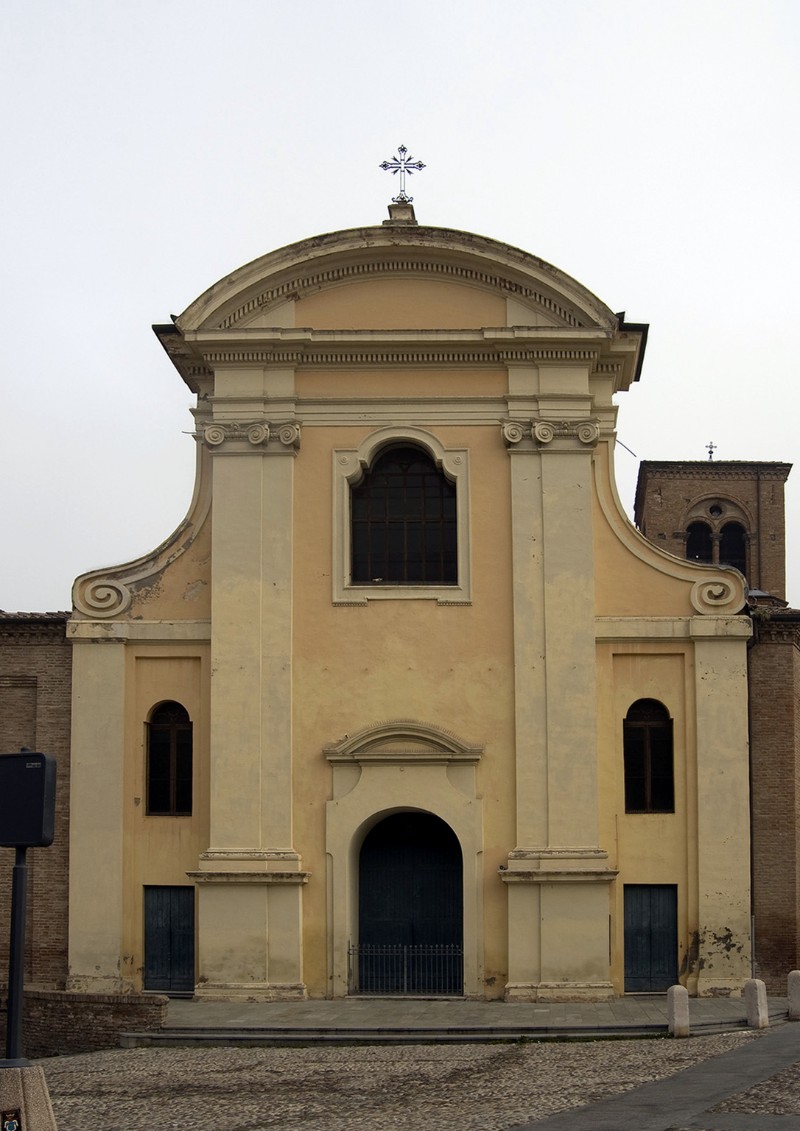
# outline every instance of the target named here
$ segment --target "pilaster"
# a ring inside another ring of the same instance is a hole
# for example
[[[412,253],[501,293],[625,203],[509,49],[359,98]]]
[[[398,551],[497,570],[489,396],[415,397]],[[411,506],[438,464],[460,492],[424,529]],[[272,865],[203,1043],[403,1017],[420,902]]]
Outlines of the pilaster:
[[[303,998],[301,925],[302,889],[308,878],[292,845],[292,541],[294,461],[300,446],[300,427],[293,415],[293,377],[291,371],[254,368],[220,370],[215,376],[214,417],[202,422],[200,436],[212,453],[214,492],[212,547],[212,593],[210,757],[211,765],[210,844],[192,876],[199,888],[199,995],[210,997]]]
[[[134,987],[123,979],[121,953],[124,863],[123,842],[123,801],[125,677],[125,645],[112,624],[96,624],[94,636],[73,637],[73,688],[71,741],[69,913],[69,965],[68,988],[79,992],[118,993]]]
[[[696,618],[693,629],[695,640],[695,688],[697,720],[697,915],[693,938],[693,956],[689,989],[699,995],[737,992],[750,973],[751,953],[749,886],[750,869],[748,739],[746,687],[746,638],[722,634],[712,618]]]
[[[503,432],[511,457],[512,534],[516,715],[517,845],[523,848],[597,847],[597,773],[596,769],[594,585],[591,460],[600,429],[589,419],[555,422],[539,419],[527,425],[515,420],[505,424]]]
[[[515,417],[502,426],[511,461],[516,736],[517,844],[500,876],[508,888],[509,930],[509,981],[506,988],[507,1000],[600,1000],[612,995],[609,965],[609,885],[615,873],[607,867],[607,854],[598,846],[593,530],[592,521],[592,455],[601,433],[597,421],[589,416],[588,375],[578,369],[568,371],[559,385],[552,373],[530,372],[525,403],[525,375],[517,371],[509,383]]]

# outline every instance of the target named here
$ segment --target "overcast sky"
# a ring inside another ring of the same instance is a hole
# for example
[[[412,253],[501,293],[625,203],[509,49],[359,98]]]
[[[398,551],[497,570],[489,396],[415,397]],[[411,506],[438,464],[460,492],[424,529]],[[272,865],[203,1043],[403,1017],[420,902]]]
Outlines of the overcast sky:
[[[188,510],[194,475],[191,397],[149,328],[180,312],[220,276],[272,249],[321,232],[381,223],[399,182],[377,167],[403,143],[428,167],[409,181],[419,222],[484,234],[530,251],[574,276],[613,309],[651,327],[642,380],[620,399],[619,438],[638,458],[617,447],[617,474],[622,500],[630,512],[639,459],[704,459],[713,440],[717,458],[795,461],[800,455],[800,391],[793,345],[797,311],[800,7],[796,0],[619,0],[612,4],[582,0],[339,0],[225,0],[25,0],[4,9],[3,96],[2,444],[3,536],[0,608],[31,611],[67,609],[75,575],[145,554],[166,538]],[[788,598],[800,605],[800,472],[797,466],[787,484]]]

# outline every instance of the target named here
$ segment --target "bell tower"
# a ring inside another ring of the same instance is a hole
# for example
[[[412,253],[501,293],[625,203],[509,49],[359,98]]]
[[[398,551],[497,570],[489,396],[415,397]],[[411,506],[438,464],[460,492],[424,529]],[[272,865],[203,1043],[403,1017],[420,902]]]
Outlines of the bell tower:
[[[706,461],[641,462],[634,506],[634,522],[647,539],[663,549],[682,558],[736,567],[747,577],[748,589],[785,600],[785,521],[784,486],[792,464],[775,462],[717,461],[710,458]]]

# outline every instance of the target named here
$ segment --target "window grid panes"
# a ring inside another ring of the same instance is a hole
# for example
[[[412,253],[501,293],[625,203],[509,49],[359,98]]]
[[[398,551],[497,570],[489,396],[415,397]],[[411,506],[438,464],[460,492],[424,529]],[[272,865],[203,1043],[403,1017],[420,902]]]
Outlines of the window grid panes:
[[[666,708],[658,701],[646,699],[633,703],[623,723],[625,795],[625,811],[629,813],[674,813],[674,769],[672,721]]]
[[[192,779],[193,775],[192,724],[186,710],[179,703],[167,702],[154,709],[147,727],[147,815],[192,815]]]
[[[351,494],[351,582],[358,585],[457,585],[457,546],[456,489],[425,452],[415,446],[393,447],[382,454]]]

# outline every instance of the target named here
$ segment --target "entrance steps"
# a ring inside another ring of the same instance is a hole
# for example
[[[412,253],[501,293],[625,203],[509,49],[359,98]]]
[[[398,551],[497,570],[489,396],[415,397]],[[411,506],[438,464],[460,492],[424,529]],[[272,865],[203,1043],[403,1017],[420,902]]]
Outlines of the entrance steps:
[[[538,1041],[571,1041],[657,1037],[667,1036],[666,995],[639,995],[603,1003],[555,1003],[551,1004],[392,999],[354,999],[284,1003],[171,1002],[167,1026],[159,1030],[126,1032],[120,1038],[121,1047],[266,1046],[451,1043],[476,1043]],[[747,1028],[744,999],[691,999],[690,1025],[693,1036]],[[770,1024],[779,1024],[788,1018],[788,1004],[785,999],[769,999]]]

